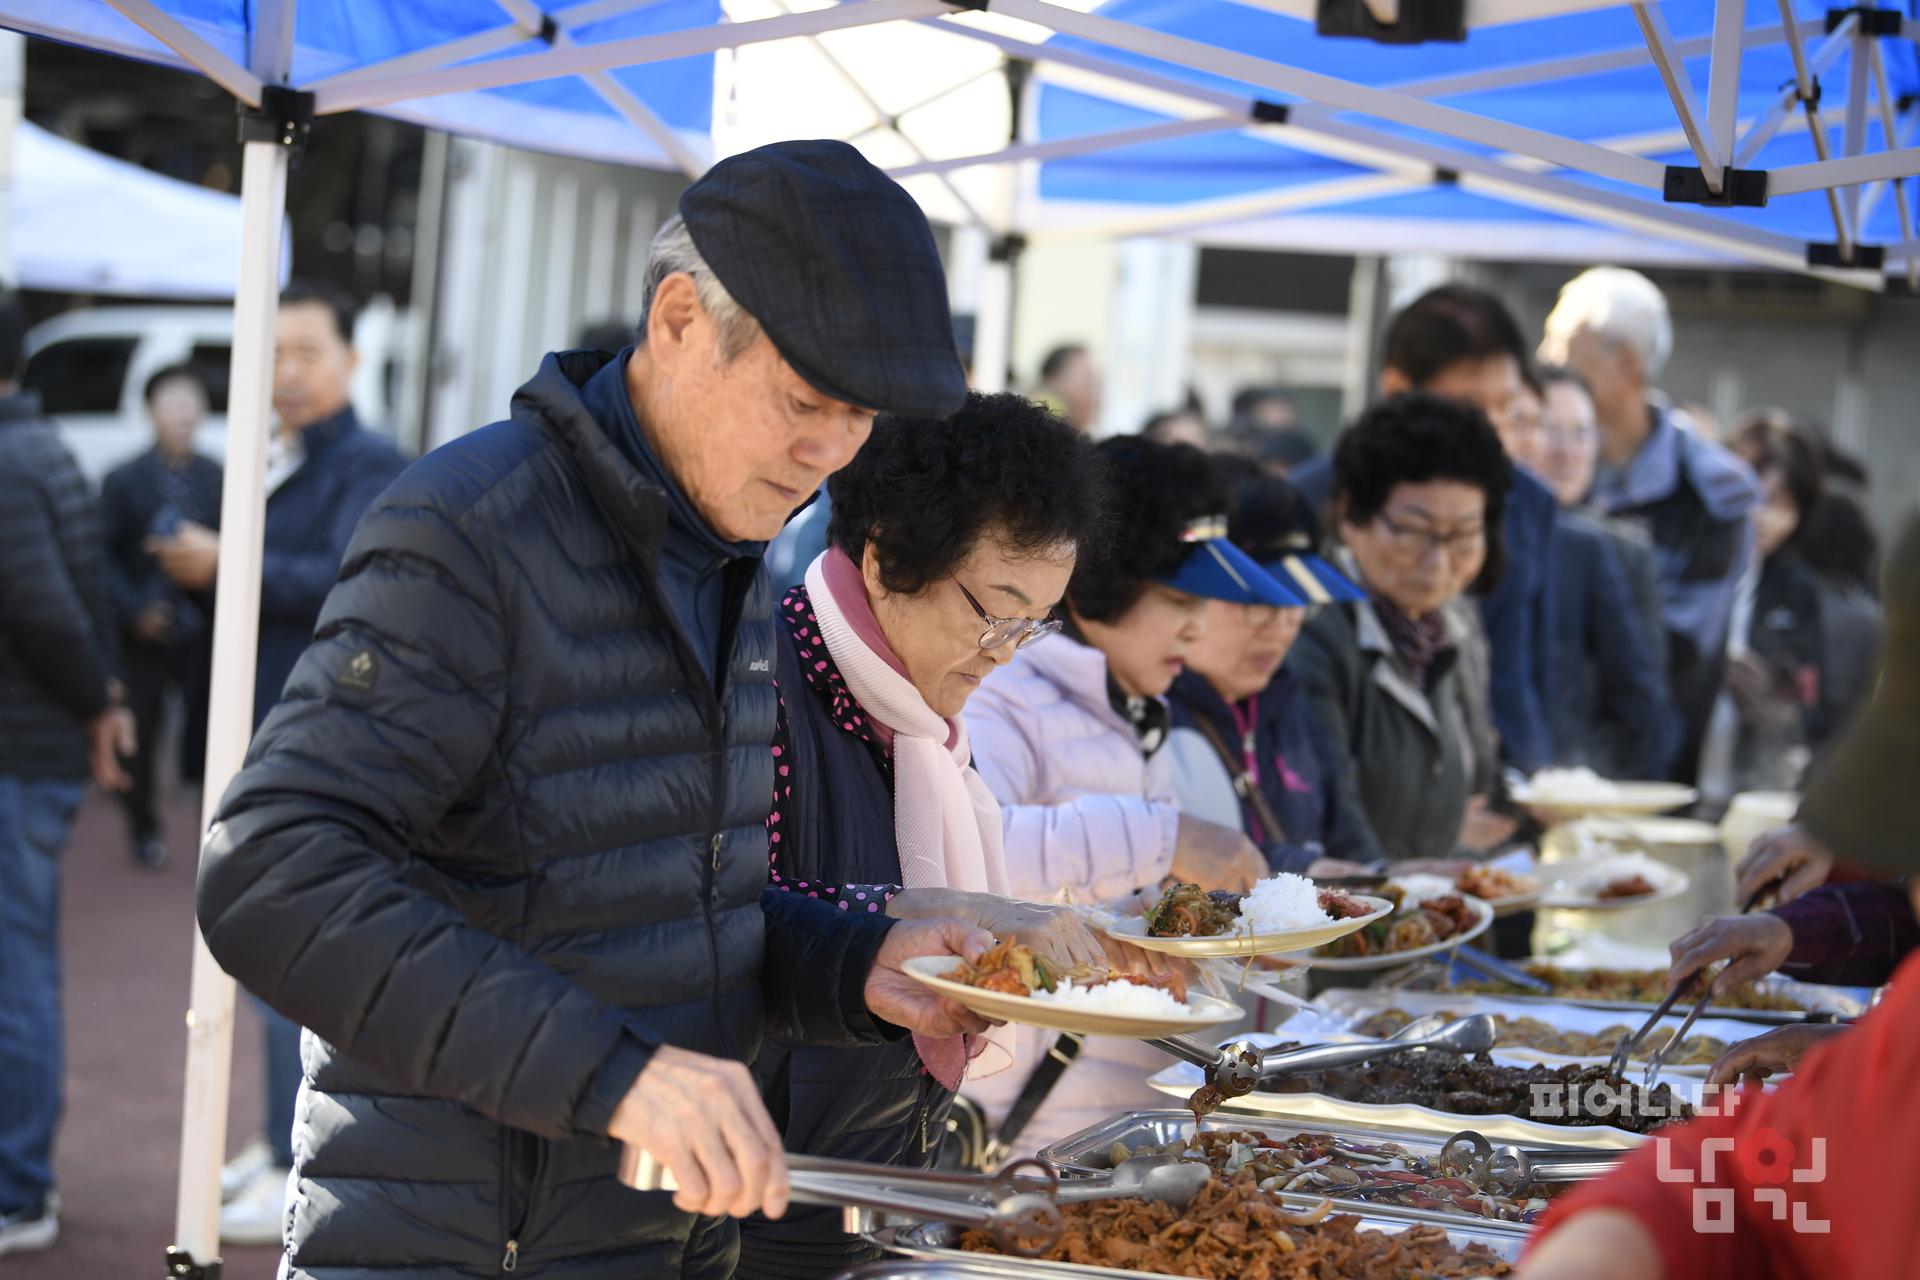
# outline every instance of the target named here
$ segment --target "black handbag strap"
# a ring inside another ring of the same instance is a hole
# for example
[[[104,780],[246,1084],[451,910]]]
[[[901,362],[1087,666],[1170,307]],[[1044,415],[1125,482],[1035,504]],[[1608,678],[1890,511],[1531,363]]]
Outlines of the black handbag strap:
[[[1077,1033],[1062,1033],[1036,1066],[1010,1108],[994,1138],[988,1153],[989,1166],[997,1165],[1003,1160],[1082,1049],[1085,1037]]]
[[[1265,797],[1254,783],[1246,768],[1244,760],[1237,760],[1231,747],[1218,730],[1205,716],[1196,714],[1193,721],[1216,750],[1227,770],[1236,794],[1251,807],[1266,833],[1266,839],[1272,841],[1285,840],[1285,831]]]

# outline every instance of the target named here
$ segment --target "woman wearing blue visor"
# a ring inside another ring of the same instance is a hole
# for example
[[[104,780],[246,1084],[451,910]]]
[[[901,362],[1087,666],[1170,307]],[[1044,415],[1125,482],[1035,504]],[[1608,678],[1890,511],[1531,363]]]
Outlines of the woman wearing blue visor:
[[[1082,550],[1066,591],[1064,634],[1024,651],[986,681],[965,707],[976,768],[1003,808],[1005,862],[1012,895],[1049,901],[1064,890],[1081,902],[1113,900],[1158,886],[1169,876],[1215,889],[1243,890],[1268,873],[1266,860],[1231,815],[1226,826],[1183,813],[1174,794],[1165,746],[1171,719],[1164,696],[1206,630],[1210,599],[1271,608],[1304,604],[1223,537],[1228,488],[1211,460],[1198,449],[1127,437],[1102,442],[1113,494],[1114,528],[1104,544]],[[1144,1080],[1165,1058],[1133,1042],[1089,1039],[1076,1059],[1049,1034],[1021,1031],[1014,1070],[967,1085],[962,1093],[983,1107],[1009,1148],[1028,1151],[1122,1110],[1159,1105]]]
[[[1315,552],[1318,526],[1308,502],[1284,480],[1257,473],[1236,485],[1226,529],[1234,545],[1247,551],[1277,582],[1301,599],[1299,607],[1209,600],[1206,631],[1169,693],[1174,725],[1167,749],[1182,810],[1214,821],[1238,824],[1262,848],[1271,869],[1320,877],[1357,873],[1382,855],[1370,827],[1340,784],[1347,753],[1321,721],[1285,662],[1310,611],[1324,605],[1362,600],[1365,592]]]

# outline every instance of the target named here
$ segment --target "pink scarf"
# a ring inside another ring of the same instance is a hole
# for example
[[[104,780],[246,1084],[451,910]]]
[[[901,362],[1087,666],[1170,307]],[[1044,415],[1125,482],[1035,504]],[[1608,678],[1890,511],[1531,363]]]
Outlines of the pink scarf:
[[[823,641],[848,688],[877,729],[890,736],[894,773],[894,825],[904,888],[939,887],[1005,896],[1008,892],[1000,806],[970,763],[970,742],[962,719],[941,717],[927,705],[888,644],[869,603],[859,570],[844,552],[831,548],[809,567],[805,581]],[[970,1049],[958,1036],[944,1041],[916,1035],[914,1043],[929,1071],[948,1089],[957,1088],[965,1072]]]

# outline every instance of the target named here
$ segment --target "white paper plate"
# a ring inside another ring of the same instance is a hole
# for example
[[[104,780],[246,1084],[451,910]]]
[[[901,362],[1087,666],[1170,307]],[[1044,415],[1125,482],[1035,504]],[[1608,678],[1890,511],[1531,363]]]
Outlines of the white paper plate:
[[[1684,894],[1690,886],[1690,878],[1685,872],[1640,853],[1625,853],[1555,864],[1549,869],[1559,873],[1539,901],[1540,906],[1559,910],[1610,911],[1634,909],[1670,900]],[[1633,875],[1639,875],[1655,887],[1652,893],[1630,898],[1603,899],[1597,896],[1609,883]]]
[[[1586,790],[1570,788],[1537,787],[1530,781],[1512,788],[1510,798],[1517,804],[1560,821],[1595,815],[1649,815],[1666,813],[1689,806],[1699,798],[1695,788],[1668,782],[1618,781]]]
[[[965,962],[954,956],[911,958],[903,967],[910,976],[973,1012],[988,1019],[1060,1031],[1132,1038],[1152,1038],[1201,1031],[1242,1018],[1245,1013],[1238,1005],[1203,993],[1189,991],[1186,1016],[1178,1018],[1084,1010],[1036,999],[990,991],[949,980],[946,976]]]
[[[1354,901],[1372,906],[1373,910],[1367,915],[1276,934],[1229,934],[1200,937],[1156,937],[1146,935],[1144,919],[1135,917],[1102,927],[1109,936],[1145,949],[1185,958],[1241,958],[1302,950],[1322,945],[1359,930],[1393,910],[1391,902],[1385,899],[1363,895],[1351,895]]]
[[[1482,900],[1461,894],[1468,907],[1475,913],[1476,919],[1463,931],[1444,941],[1413,949],[1363,957],[1323,957],[1311,952],[1287,953],[1277,958],[1287,963],[1332,971],[1366,971],[1397,967],[1408,962],[1450,951],[1475,939],[1489,928],[1495,916],[1493,907]]]

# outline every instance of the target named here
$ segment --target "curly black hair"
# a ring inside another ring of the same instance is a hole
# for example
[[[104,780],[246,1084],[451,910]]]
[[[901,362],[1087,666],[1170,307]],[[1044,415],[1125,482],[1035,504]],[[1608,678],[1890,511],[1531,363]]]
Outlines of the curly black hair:
[[[1065,543],[1085,550],[1100,539],[1107,510],[1104,467],[1091,441],[1044,408],[1020,395],[973,393],[959,411],[943,421],[880,415],[854,461],[830,479],[829,543],[860,563],[870,542],[874,548],[881,584],[890,592],[912,595],[951,575],[984,534],[992,533],[1017,553],[1037,553]]]
[[[1105,546],[1078,559],[1068,590],[1068,600],[1079,617],[1113,624],[1137,602],[1150,580],[1175,572],[1193,548],[1182,540],[1183,527],[1198,517],[1227,514],[1230,497],[1223,472],[1211,457],[1191,444],[1165,445],[1138,437],[1113,437],[1096,447],[1108,466],[1115,523]]]
[[[1398,484],[1448,480],[1479,488],[1485,495],[1486,562],[1472,589],[1482,593],[1496,586],[1505,569],[1506,555],[1501,530],[1505,498],[1513,480],[1513,467],[1494,429],[1480,409],[1457,400],[1416,392],[1388,398],[1370,407],[1340,437],[1334,452],[1334,508],[1345,521],[1358,525],[1367,523],[1383,510]]]

